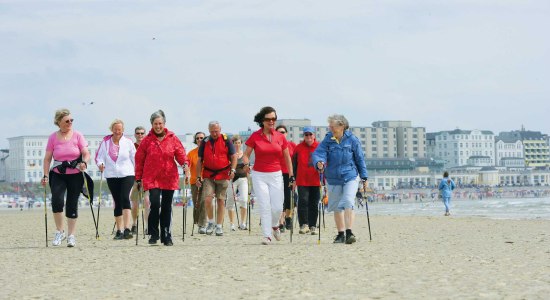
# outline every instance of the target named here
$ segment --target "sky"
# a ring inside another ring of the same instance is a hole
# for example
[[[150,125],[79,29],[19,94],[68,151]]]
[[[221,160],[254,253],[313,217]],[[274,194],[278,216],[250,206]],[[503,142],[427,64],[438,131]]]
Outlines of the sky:
[[[330,0],[286,1],[239,0],[201,1],[24,1],[0,1],[0,117],[5,130],[0,130],[0,148],[9,148],[7,138],[25,135],[47,135],[58,129],[53,123],[55,109],[69,108],[75,121],[73,128],[85,134],[108,134],[111,121],[116,118],[124,120],[129,135],[138,124],[150,128],[149,116],[159,108],[166,113],[166,127],[178,134],[206,131],[208,122],[214,120],[221,122],[222,131],[234,133],[249,128],[258,129],[252,118],[264,106],[274,106],[280,119],[310,119],[313,125],[325,126],[328,115],[337,113],[346,116],[351,126],[371,126],[372,122],[384,120],[409,120],[430,132],[454,129],[504,131],[525,129],[550,133],[550,123],[547,116],[550,111],[550,40],[546,34],[550,24],[550,1],[508,0],[441,0],[334,1]]]

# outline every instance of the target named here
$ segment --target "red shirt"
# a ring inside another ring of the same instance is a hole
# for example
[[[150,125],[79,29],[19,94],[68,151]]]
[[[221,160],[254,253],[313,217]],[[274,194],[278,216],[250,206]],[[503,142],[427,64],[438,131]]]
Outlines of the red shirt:
[[[259,172],[274,172],[281,171],[281,167],[280,158],[282,154],[282,151],[288,148],[288,143],[284,135],[273,129],[271,131],[271,142],[263,132],[263,128],[261,128],[252,134],[245,144],[246,145],[254,149],[255,155],[255,161],[252,169]]]
[[[319,174],[313,165],[313,163],[311,160],[311,156],[319,144],[319,142],[315,140],[311,146],[308,146],[306,142],[302,142],[295,147],[294,151],[293,162],[296,173],[295,172],[296,182],[297,186],[320,186],[320,181]]]
[[[280,165],[281,163],[281,169],[283,174],[288,174],[289,172],[288,168],[287,167],[286,162],[284,158],[284,156],[281,152]],[[296,144],[294,142],[290,141],[288,143],[288,148],[291,159],[294,153],[294,149],[296,148]]]

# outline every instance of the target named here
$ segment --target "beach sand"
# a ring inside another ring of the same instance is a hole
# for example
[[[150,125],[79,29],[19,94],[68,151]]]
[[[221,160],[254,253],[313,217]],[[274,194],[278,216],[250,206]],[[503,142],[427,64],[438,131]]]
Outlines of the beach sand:
[[[110,235],[113,222],[112,209],[102,209],[100,220],[100,240],[95,240],[95,231],[89,209],[80,208],[76,248],[67,248],[65,240],[60,248],[51,246],[54,229],[52,214],[48,212],[49,248],[45,248],[44,213],[39,208],[29,211],[1,210],[0,280],[3,285],[0,291],[0,298],[9,299],[103,298],[224,299],[417,299],[421,298],[438,299],[456,298],[477,299],[546,299],[550,293],[550,220],[498,220],[464,217],[415,217],[371,216],[372,241],[370,241],[366,215],[357,215],[354,232],[360,240],[354,245],[332,244],[335,231],[332,215],[326,215],[326,229],[321,232],[321,244],[317,244],[317,236],[294,234],[290,244],[288,231],[283,234],[283,240],[268,246],[261,246],[257,215],[253,215],[253,229],[251,235],[246,231],[229,232],[226,224],[224,237],[198,235],[190,236],[192,213],[188,211],[188,233],[182,242],[182,208],[174,209],[174,246],[149,246],[146,239],[139,238],[139,245],[135,246],[135,240],[114,241]]]

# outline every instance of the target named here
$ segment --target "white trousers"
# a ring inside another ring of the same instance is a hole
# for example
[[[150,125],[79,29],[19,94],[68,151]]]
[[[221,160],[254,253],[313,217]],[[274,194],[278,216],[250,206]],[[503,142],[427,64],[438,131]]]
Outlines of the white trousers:
[[[260,215],[262,231],[264,237],[272,238],[272,227],[279,227],[279,218],[283,209],[284,193],[282,171],[274,172],[262,172],[252,171],[251,173],[253,188]]]
[[[248,187],[248,178],[244,177],[240,178],[233,182],[232,183],[230,179],[229,187],[227,189],[226,206],[227,210],[231,211],[235,210],[235,200],[239,207],[247,209]],[[235,192],[235,195],[232,193]],[[236,196],[236,200],[234,196]]]

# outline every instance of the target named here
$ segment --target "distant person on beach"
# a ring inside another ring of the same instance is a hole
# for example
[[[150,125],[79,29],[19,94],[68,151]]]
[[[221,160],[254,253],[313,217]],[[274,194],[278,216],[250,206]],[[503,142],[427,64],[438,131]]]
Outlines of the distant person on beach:
[[[200,131],[195,133],[193,143],[198,146],[193,149],[187,154],[189,161],[190,174],[189,183],[191,187],[191,192],[193,204],[193,221],[198,227],[198,234],[206,234],[206,227],[207,223],[206,212],[205,206],[200,195],[201,191],[197,185],[197,169],[199,144],[203,141],[205,137],[205,133]]]
[[[203,140],[199,145],[197,165],[196,167],[197,179],[196,185],[203,190],[201,194],[202,199],[200,201],[205,204],[206,211],[208,219],[208,225],[206,229],[206,234],[210,235],[215,231],[216,236],[223,236],[223,232],[222,225],[224,217],[226,195],[229,182],[235,176],[237,161],[234,147],[226,134],[221,133],[221,124],[217,121],[210,121],[208,127],[210,135]],[[214,215],[212,201],[215,194],[217,206],[216,220],[214,220]]]
[[[309,232],[313,235],[317,234],[316,230],[318,214],[318,207],[321,196],[320,191],[320,177],[311,160],[311,156],[319,144],[315,136],[315,130],[311,127],[304,127],[303,132],[303,141],[297,145],[294,150],[293,161],[294,172],[296,179],[296,184],[298,191],[299,198],[298,213],[298,218],[300,226],[299,234],[305,234]]]
[[[278,241],[282,240],[279,225],[279,219],[283,210],[284,190],[280,159],[281,155],[284,157],[286,165],[289,171],[289,184],[293,185],[295,180],[288,148],[288,143],[285,136],[275,130],[275,123],[277,119],[277,115],[274,108],[267,106],[261,109],[254,117],[254,121],[260,126],[259,130],[254,132],[246,142],[246,149],[242,160],[245,167],[245,171],[250,172],[249,164],[252,151],[255,153],[255,162],[251,174],[255,197],[258,203],[260,213],[262,233],[263,235],[262,244],[269,245],[274,237]]]
[[[442,197],[443,202],[445,206],[445,216],[450,216],[450,201],[451,203],[452,192],[455,188],[455,184],[453,180],[449,178],[449,174],[446,170],[443,175],[443,179],[440,181],[439,186],[439,190],[441,191]]]
[[[137,233],[137,221],[140,196],[136,182],[135,181],[131,191],[130,198],[132,202],[132,227],[131,231],[133,235]],[[146,129],[142,126],[137,126],[134,130],[134,136],[135,140],[134,145],[135,149],[137,150],[146,133]],[[150,207],[149,198],[149,194],[147,190],[143,194],[144,216],[142,222],[144,222],[144,227],[147,228],[147,222],[149,211],[149,205]]]
[[[333,242],[351,244],[356,242],[356,238],[352,231],[354,216],[354,201],[360,178],[363,185],[363,189],[366,190],[368,186],[368,175],[364,155],[360,141],[349,129],[349,124],[347,119],[343,115],[335,114],[328,117],[329,129],[330,131],[325,137],[313,154],[312,159],[320,173],[324,171],[328,184],[329,203],[328,212],[334,212],[334,217],[338,233]]]
[[[240,219],[241,223],[237,225],[240,230],[246,230],[247,228],[246,222],[247,214],[247,201],[249,189],[248,184],[248,175],[244,168],[242,161],[244,153],[242,150],[242,138],[238,135],[232,135],[231,141],[233,144],[236,152],[237,164],[235,175],[230,182],[230,186],[227,190],[227,201],[226,205],[230,222],[230,230],[235,231],[234,221],[235,213],[239,213],[239,212],[235,212],[235,201],[238,205],[240,210]]]
[[[280,159],[283,178],[284,193],[283,212],[280,219],[280,223],[279,227],[281,232],[283,232],[287,229],[290,230],[292,225],[291,218],[291,214],[292,214],[290,205],[291,189],[289,183],[289,171],[286,165],[285,159],[282,154]],[[285,139],[287,138],[288,132],[286,125],[281,124],[276,127],[276,131],[284,135]],[[292,159],[294,151],[296,147],[295,143],[287,140],[288,144],[288,148],[289,154]]]
[[[98,148],[95,158],[95,162],[99,169],[103,173],[114,201],[114,215],[117,231],[114,237],[115,240],[130,239],[133,237],[131,230],[132,221],[131,216],[130,193],[135,180],[135,159],[136,149],[132,140],[124,135],[124,124],[122,120],[116,119],[110,125],[111,134],[104,137]]]
[[[166,119],[163,110],[158,110],[151,115],[150,120],[152,128],[145,138],[142,141],[137,151],[135,159],[136,164],[135,171],[135,177],[139,188],[149,192],[150,202],[150,211],[148,221],[149,244],[155,245],[160,238],[161,242],[166,246],[173,246],[171,235],[172,213],[172,203],[174,191],[179,189],[179,176],[177,164],[183,167],[186,177],[189,177],[188,160],[183,146],[181,142],[174,132],[168,130],[165,126]],[[159,230],[159,221],[160,223],[160,233]]]
[[[78,215],[78,199],[84,185],[84,178],[82,173],[87,169],[87,163],[91,157],[87,147],[88,145],[83,135],[72,128],[73,120],[69,109],[60,109],[55,112],[54,123],[60,129],[49,136],[44,157],[43,168],[44,175],[41,182],[44,187],[48,181],[52,195],[51,203],[56,229],[52,246],[59,246],[66,237],[64,229],[64,222],[62,214],[65,205],[68,230],[67,243],[68,248],[76,245],[75,231],[76,233],[76,222]],[[89,189],[93,191],[93,186],[88,185]]]

